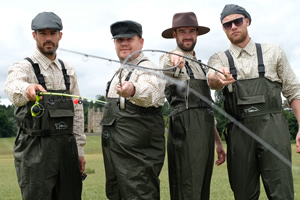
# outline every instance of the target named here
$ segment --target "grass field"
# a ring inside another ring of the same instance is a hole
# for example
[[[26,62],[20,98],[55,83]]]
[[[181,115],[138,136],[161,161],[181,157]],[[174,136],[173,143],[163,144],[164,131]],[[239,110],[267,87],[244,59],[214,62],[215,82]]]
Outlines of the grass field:
[[[105,193],[105,180],[103,160],[101,149],[101,141],[100,136],[87,136],[87,144],[85,148],[86,155],[85,155],[87,163],[86,166],[86,171],[88,176],[84,182],[83,195],[82,194],[83,200],[106,200]],[[14,165],[13,153],[12,152],[14,142],[14,138],[1,138],[0,141],[0,188],[0,199],[9,200],[20,200],[21,198],[20,192],[17,181]],[[215,166],[214,169],[211,186],[211,200],[230,200],[234,199],[229,184],[227,174],[226,163],[220,166]],[[296,155],[295,150],[295,144],[292,144],[293,173],[294,177],[295,199],[300,199],[300,155]],[[161,200],[169,200],[168,174],[167,171],[167,163],[166,161],[160,177],[161,181]],[[267,198],[261,185],[262,190],[260,200],[266,200]]]

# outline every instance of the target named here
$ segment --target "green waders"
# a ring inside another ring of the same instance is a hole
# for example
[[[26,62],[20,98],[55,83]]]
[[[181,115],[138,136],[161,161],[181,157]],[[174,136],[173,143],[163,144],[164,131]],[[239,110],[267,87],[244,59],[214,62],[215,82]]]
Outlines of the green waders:
[[[273,200],[294,199],[293,181],[291,167],[284,163],[269,150],[246,133],[234,124],[230,123],[227,129],[227,158],[229,178],[231,186],[236,200],[255,200],[259,199],[260,189],[260,183],[259,179],[261,175],[264,186],[268,198]],[[260,78],[240,80],[237,80],[233,85],[233,92],[229,92],[226,87],[224,90],[225,102],[224,101],[225,110],[239,121],[257,136],[270,145],[287,159],[291,162],[291,150],[289,130],[287,123],[282,114],[281,109],[282,102],[281,97],[281,84],[276,82],[272,82],[264,77],[264,67],[262,63],[259,68]],[[258,52],[258,56],[263,54]]]
[[[102,140],[102,144],[106,178],[106,194],[108,199],[113,200],[160,200],[160,185],[159,176],[164,162],[165,152],[164,122],[160,108],[146,108],[134,105],[130,102],[126,102],[126,110],[119,110],[116,99],[107,98],[107,103],[105,106],[103,119],[101,123],[103,125]]]
[[[214,154],[214,119],[211,106],[207,104],[194,94],[187,91],[191,88],[211,100],[210,90],[207,84],[206,80],[190,79],[188,82],[188,89],[185,91],[180,89],[174,85],[167,86],[165,92],[167,98],[171,106],[172,111],[170,115],[169,130],[167,146],[168,156],[170,195],[172,200],[204,200],[209,199],[211,177],[213,168]]]
[[[19,186],[20,186],[23,200],[80,200],[81,196],[82,186],[80,166],[76,141],[73,132],[73,121],[74,111],[73,102],[70,97],[45,96],[39,101],[40,114],[33,118],[30,111],[35,102],[29,102],[24,106],[15,108],[15,117],[19,127],[19,131],[15,141],[14,151],[15,165]],[[39,83],[47,90],[43,75],[40,72],[39,65],[32,62],[31,58],[25,58],[31,63]],[[70,80],[63,62],[59,60],[62,67],[66,89],[61,91],[55,90],[54,91],[48,90],[48,92],[63,92],[68,93],[70,84]]]
[[[14,113],[20,128],[15,143],[14,152],[15,164],[19,185],[21,189],[23,200],[81,200],[82,185],[76,140],[73,134],[73,103],[71,98],[67,98],[43,96],[43,98],[40,102],[42,109],[42,116],[32,117],[30,111],[33,102],[29,102],[26,106],[18,107]],[[55,102],[54,105],[48,105],[49,98],[53,98],[49,102]],[[62,91],[51,91],[54,92],[64,92]]]

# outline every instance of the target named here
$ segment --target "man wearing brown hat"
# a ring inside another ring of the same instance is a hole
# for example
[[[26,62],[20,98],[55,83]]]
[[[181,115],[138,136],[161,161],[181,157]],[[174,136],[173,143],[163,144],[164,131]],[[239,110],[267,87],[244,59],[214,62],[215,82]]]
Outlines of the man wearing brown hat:
[[[213,167],[214,157],[214,140],[216,140],[218,157],[216,164],[219,165],[225,161],[225,153],[218,133],[214,124],[214,119],[212,109],[210,105],[200,99],[196,94],[188,91],[191,89],[211,100],[211,94],[206,79],[206,70],[201,67],[198,63],[173,54],[166,54],[161,56],[160,61],[160,66],[164,68],[169,68],[176,65],[180,61],[180,65],[172,72],[171,76],[179,81],[184,82],[187,86],[184,90],[180,89],[176,84],[167,84],[165,91],[166,97],[171,107],[171,111],[169,123],[168,143],[167,141],[170,194],[172,200],[202,200],[209,199],[210,191],[210,184]],[[192,59],[197,60],[194,49],[197,40],[197,36],[205,34],[211,29],[199,25],[196,16],[193,12],[188,12],[184,13],[176,13],[173,18],[172,28],[163,31],[162,37],[167,38],[176,38],[177,48],[172,52]]]
[[[102,142],[106,179],[106,194],[108,199],[113,200],[160,200],[160,185],[159,176],[164,162],[165,152],[164,123],[161,108],[164,103],[164,83],[155,76],[139,69],[123,68],[116,71],[107,85],[106,96],[107,103],[105,107],[103,119],[101,123],[103,125]],[[129,55],[130,57],[126,64],[136,65],[151,68],[158,68],[141,51],[143,47],[144,41],[142,37],[142,27],[139,23],[129,20],[114,22],[110,27],[111,33],[114,39],[115,49],[120,61],[124,62]],[[121,105],[123,101],[126,105]]]
[[[250,130],[255,137],[260,139],[255,139],[235,124],[229,123],[227,127],[227,163],[230,183],[236,199],[250,200],[259,199],[260,189],[260,176],[263,182],[266,193],[269,199],[294,199],[293,181],[291,167],[291,151],[290,136],[288,126],[282,114],[282,105],[281,92],[292,108],[299,124],[300,118],[300,85],[297,77],[290,66],[284,52],[278,45],[270,44],[261,44],[255,43],[250,37],[248,33],[248,27],[251,23],[251,19],[250,14],[242,7],[234,4],[230,4],[225,6],[221,14],[221,21],[224,31],[231,43],[229,50],[222,52],[215,53],[209,60],[209,65],[218,69],[227,74],[227,76],[213,71],[209,71],[208,76],[208,82],[212,89],[223,89],[223,93],[225,98],[224,104],[225,110],[244,126]],[[296,139],[297,153],[300,153],[300,132],[299,130]],[[264,145],[260,140],[262,140],[271,147]],[[275,156],[279,154],[282,156]]]
[[[51,200],[55,199],[64,200],[81,200],[82,182],[81,174],[85,169],[84,151],[83,147],[86,141],[83,131],[84,126],[82,105],[75,105],[71,98],[65,97],[45,96],[38,102],[36,102],[36,91],[49,92],[61,92],[80,96],[75,70],[69,63],[63,62],[57,58],[56,50],[62,37],[62,23],[60,17],[51,12],[41,12],[32,21],[33,38],[36,42],[36,48],[33,55],[10,66],[5,84],[5,91],[9,99],[16,106],[15,115],[19,129],[16,139],[14,149],[15,164],[18,180],[22,195],[22,199],[27,200]]]

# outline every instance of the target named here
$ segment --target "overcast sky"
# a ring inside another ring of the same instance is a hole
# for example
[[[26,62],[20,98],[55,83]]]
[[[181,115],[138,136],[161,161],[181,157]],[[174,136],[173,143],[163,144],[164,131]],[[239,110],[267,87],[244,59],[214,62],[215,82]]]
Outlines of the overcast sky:
[[[255,42],[264,43],[278,43],[286,53],[292,67],[300,80],[300,28],[299,24],[300,18],[299,12],[300,0],[248,0],[240,1],[234,0],[230,1],[224,0],[187,0],[183,1],[175,0],[150,0],[146,1],[138,0],[112,0],[108,1],[96,0],[54,0],[50,1],[36,0],[10,0],[0,2],[0,22],[1,26],[0,49],[0,90],[1,104],[9,104],[7,97],[3,90],[8,68],[11,64],[31,55],[35,48],[35,42],[32,37],[31,24],[32,19],[39,13],[45,11],[52,11],[62,18],[63,26],[63,36],[59,46],[62,48],[117,60],[109,25],[117,21],[124,20],[135,20],[143,25],[144,49],[153,49],[171,51],[176,47],[175,39],[165,39],[161,37],[162,31],[171,27],[174,13],[193,11],[197,16],[199,25],[206,26],[211,29],[210,33],[199,37],[195,50],[198,58],[205,63],[213,53],[226,50],[229,46],[229,42],[222,29],[220,22],[220,13],[226,4],[233,3],[245,7],[252,17],[252,22],[248,29],[250,36]],[[77,72],[81,96],[92,98],[99,94],[104,96],[106,84],[112,73],[119,65],[98,59],[91,58],[87,60],[82,56],[59,50],[58,57],[73,64]],[[159,60],[153,60],[156,64]],[[160,54],[156,54],[153,59]]]

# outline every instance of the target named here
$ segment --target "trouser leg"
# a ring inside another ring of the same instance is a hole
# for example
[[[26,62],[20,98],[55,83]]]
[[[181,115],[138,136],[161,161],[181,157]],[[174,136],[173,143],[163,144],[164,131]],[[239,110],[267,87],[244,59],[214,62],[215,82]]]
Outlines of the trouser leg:
[[[14,151],[15,164],[19,185],[21,189],[23,200],[41,200],[64,199],[68,199],[77,200],[81,198],[81,192],[82,186],[76,142],[73,135],[69,136],[39,137],[32,137],[26,134],[19,133],[16,139]]]
[[[274,152],[262,145],[258,145],[258,156],[260,163],[260,167],[262,179],[268,198],[272,200],[287,199],[294,199],[294,192],[292,172],[290,164],[291,162],[291,151],[290,136],[287,124],[281,113],[279,114],[272,114],[262,117],[261,121],[263,122],[260,127],[261,132],[260,137],[265,141],[281,155],[282,159],[277,157]]]
[[[184,200],[209,199],[210,191],[210,185],[213,166],[214,154],[214,143],[213,122],[213,118],[209,119],[210,116],[204,115],[203,110],[193,109],[178,114],[170,118],[170,127],[168,139],[168,161],[169,173],[170,195],[172,200]]]
[[[234,194],[235,200],[258,200],[260,192],[259,174],[259,169],[257,159],[256,157],[255,142],[252,138],[242,131],[237,126],[233,126],[232,130],[228,130],[227,151],[227,162],[228,172],[230,184]]]

